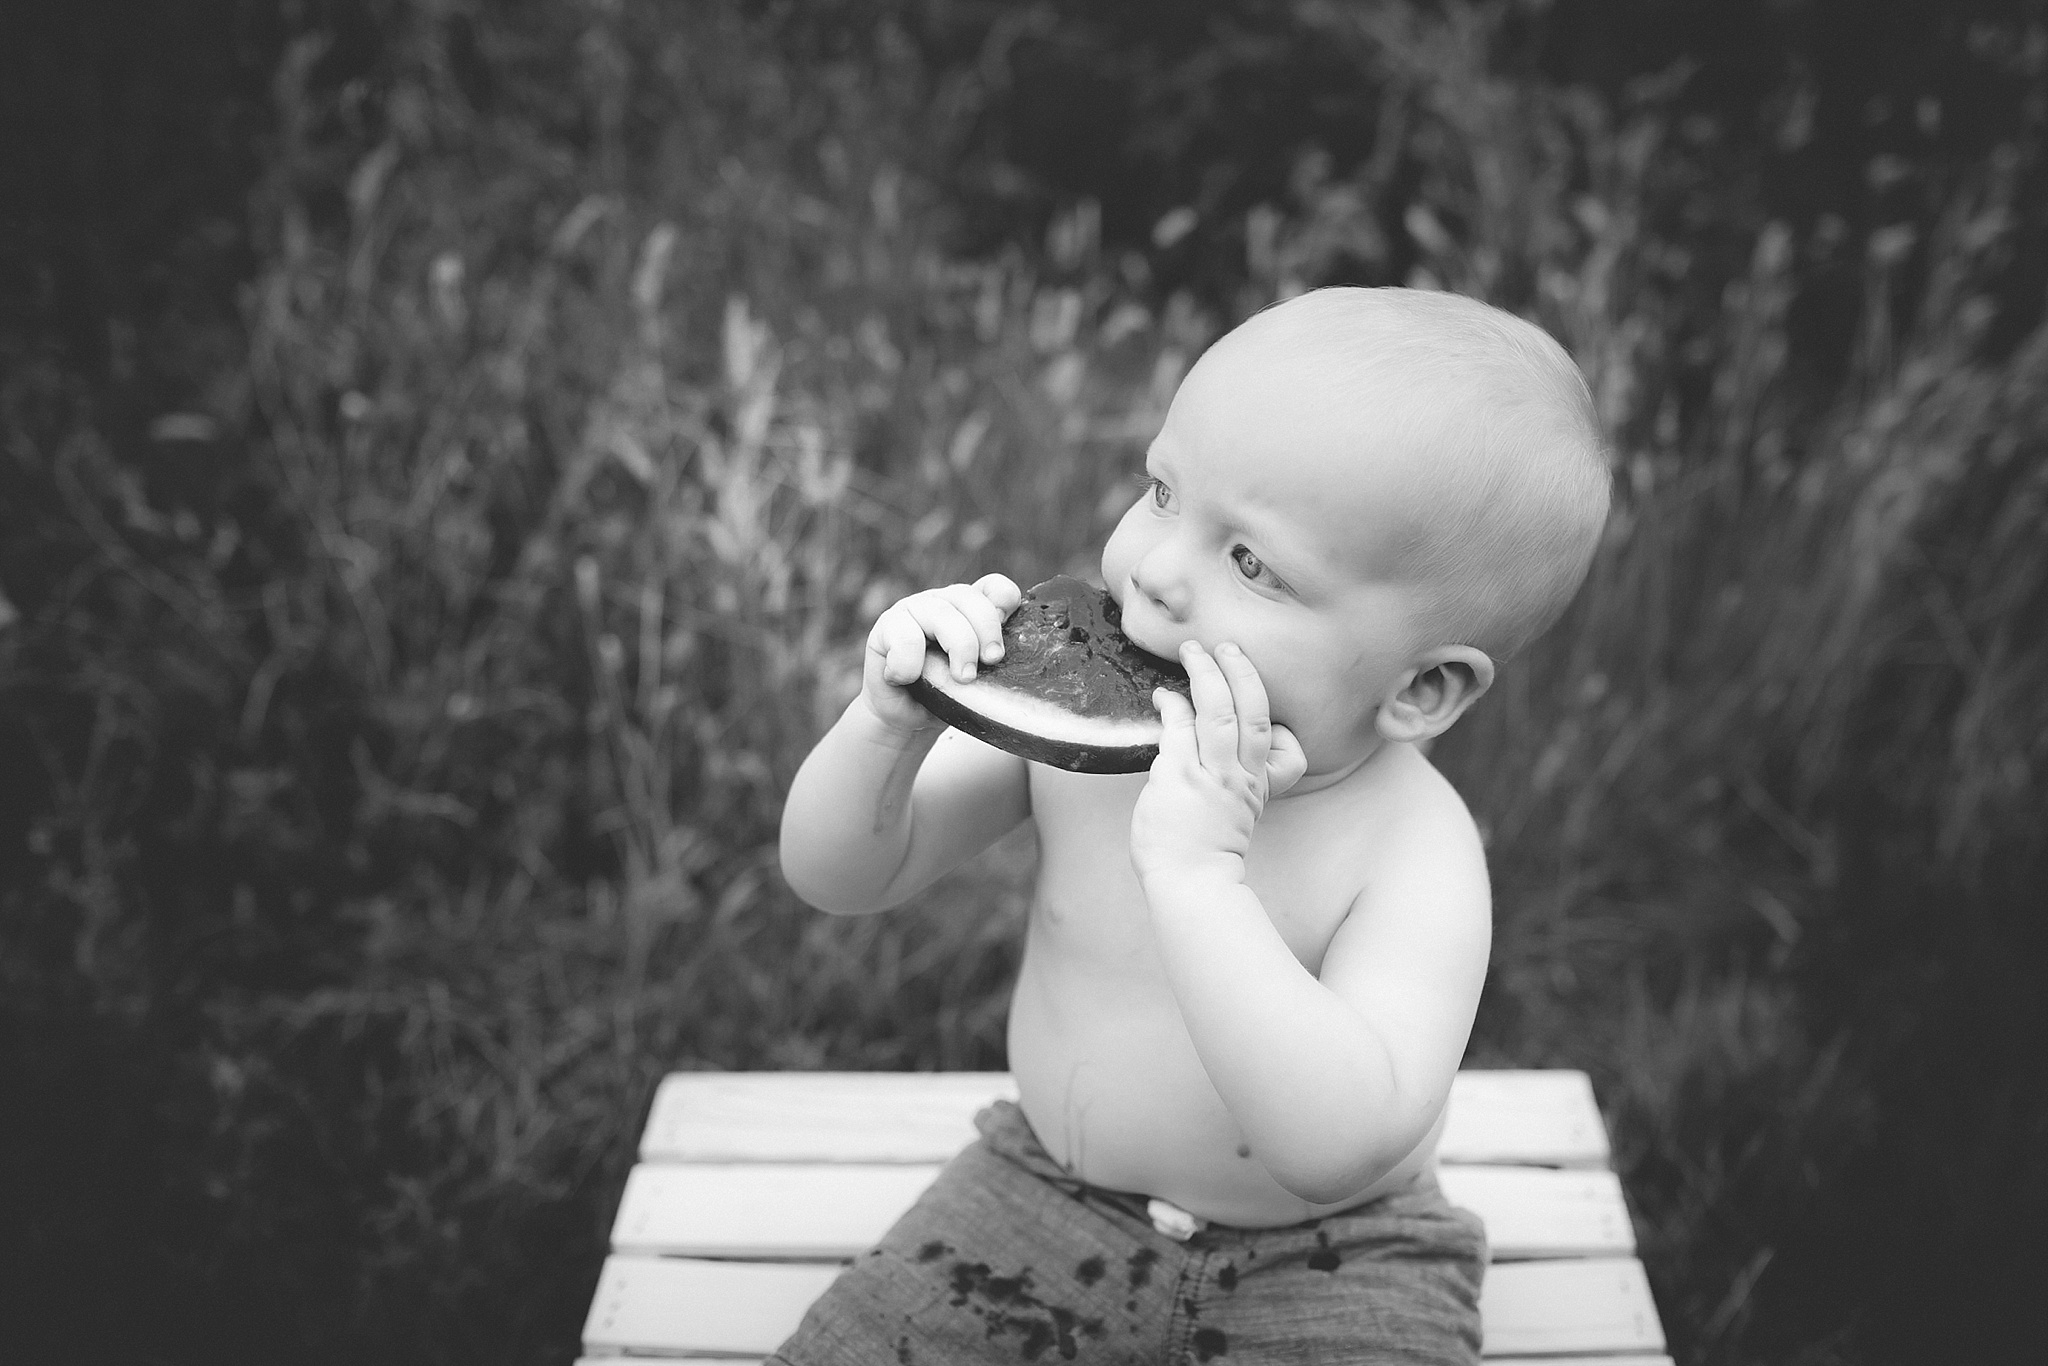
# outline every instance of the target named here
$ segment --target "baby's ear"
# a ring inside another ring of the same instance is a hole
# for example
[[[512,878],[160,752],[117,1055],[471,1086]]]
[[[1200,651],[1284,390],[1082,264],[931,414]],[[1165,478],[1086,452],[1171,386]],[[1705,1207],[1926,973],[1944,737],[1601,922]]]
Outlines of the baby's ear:
[[[1416,743],[1442,734],[1492,685],[1495,670],[1493,660],[1483,652],[1470,646],[1440,646],[1426,653],[1401,677],[1397,690],[1380,705],[1375,726],[1383,739],[1393,742]]]

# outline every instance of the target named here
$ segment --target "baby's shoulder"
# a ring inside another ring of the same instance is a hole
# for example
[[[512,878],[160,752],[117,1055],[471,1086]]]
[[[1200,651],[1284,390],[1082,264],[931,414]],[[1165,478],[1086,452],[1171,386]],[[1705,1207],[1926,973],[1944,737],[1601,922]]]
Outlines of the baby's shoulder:
[[[1379,866],[1395,863],[1433,867],[1451,875],[1462,870],[1478,870],[1483,877],[1484,851],[1477,825],[1460,794],[1424,754],[1410,746],[1397,746],[1379,754],[1344,783],[1322,815],[1330,835],[1347,834],[1353,837],[1341,843],[1357,858]]]
[[[1373,764],[1306,798],[1269,804],[1246,866],[1281,931],[1305,944],[1334,946],[1341,939],[1375,945],[1372,953],[1430,975],[1485,958],[1492,904],[1482,847],[1472,818],[1454,788],[1420,753],[1377,754]],[[1302,962],[1322,962],[1317,952],[1307,952]]]

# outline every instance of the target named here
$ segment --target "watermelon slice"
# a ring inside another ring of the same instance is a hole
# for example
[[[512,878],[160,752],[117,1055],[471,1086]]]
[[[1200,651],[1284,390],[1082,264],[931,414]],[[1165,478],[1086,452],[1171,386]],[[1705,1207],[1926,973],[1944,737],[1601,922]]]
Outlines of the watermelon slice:
[[[1129,773],[1147,770],[1156,756],[1161,727],[1151,697],[1158,686],[1189,694],[1188,676],[1178,665],[1142,651],[1121,633],[1119,606],[1108,594],[1072,577],[1058,576],[1031,588],[1003,625],[1004,657],[964,683],[953,676],[944,652],[930,648],[921,677],[910,685],[911,694],[936,717],[994,746],[1036,762],[1084,773]]]

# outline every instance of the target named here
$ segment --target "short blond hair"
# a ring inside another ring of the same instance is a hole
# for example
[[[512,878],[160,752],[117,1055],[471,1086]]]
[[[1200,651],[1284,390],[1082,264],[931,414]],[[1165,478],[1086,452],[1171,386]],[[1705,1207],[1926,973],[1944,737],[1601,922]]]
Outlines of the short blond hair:
[[[1402,554],[1401,573],[1427,589],[1423,644],[1466,644],[1499,659],[1510,658],[1552,625],[1574,596],[1589,566],[1610,506],[1611,475],[1592,399],[1584,378],[1564,348],[1537,325],[1482,302],[1449,293],[1399,288],[1329,287],[1273,305],[1240,329],[1254,334],[1278,327],[1288,339],[1339,361],[1340,372],[1425,386],[1447,401],[1432,427],[1441,432],[1442,460],[1426,474],[1431,515]]]

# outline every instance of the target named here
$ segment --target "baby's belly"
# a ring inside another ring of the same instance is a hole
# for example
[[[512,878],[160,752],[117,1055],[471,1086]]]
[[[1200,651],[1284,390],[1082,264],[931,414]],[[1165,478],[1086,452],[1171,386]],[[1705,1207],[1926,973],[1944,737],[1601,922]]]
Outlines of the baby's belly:
[[[1007,1047],[1021,1107],[1047,1152],[1081,1178],[1097,1186],[1163,1198],[1204,1219],[1244,1227],[1271,1227],[1295,1223],[1353,1206],[1401,1185],[1433,1160],[1437,1130],[1388,1176],[1339,1203],[1313,1204],[1287,1191],[1267,1172],[1206,1075],[1158,965],[1123,963],[1117,971],[1073,962],[1041,942],[1028,946],[1011,1006]]]

